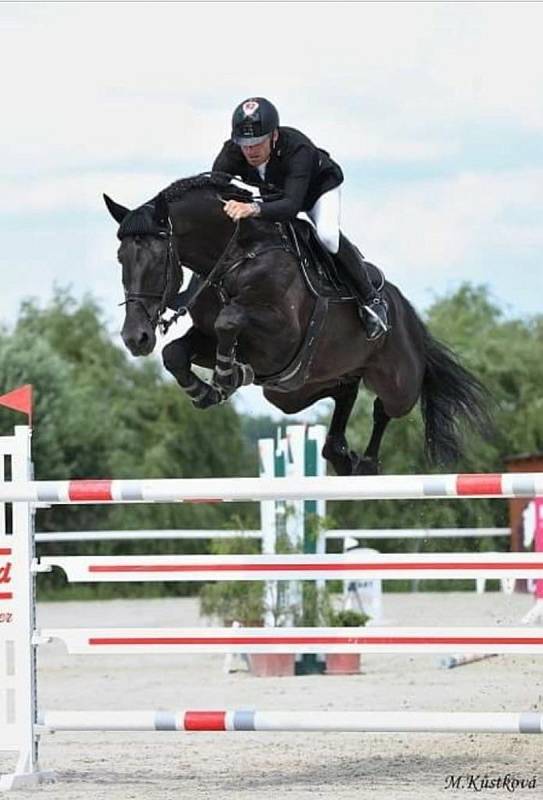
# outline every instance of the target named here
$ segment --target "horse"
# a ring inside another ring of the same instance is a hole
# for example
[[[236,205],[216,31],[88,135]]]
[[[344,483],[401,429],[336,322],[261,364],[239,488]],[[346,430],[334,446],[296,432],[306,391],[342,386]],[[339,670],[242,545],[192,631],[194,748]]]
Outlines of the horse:
[[[391,330],[376,341],[367,341],[354,301],[328,302],[310,290],[300,268],[300,258],[284,225],[253,217],[234,224],[223,211],[223,204],[229,198],[244,199],[253,196],[225,173],[204,173],[174,182],[150,201],[131,211],[104,195],[107,208],[117,223],[126,313],[121,335],[126,347],[135,356],[148,356],[155,348],[157,327],[169,325],[162,317],[168,307],[175,308],[185,266],[201,279],[188,305],[193,324],[185,335],[165,345],[162,362],[197,408],[206,408],[225,401],[241,386],[254,382],[262,386],[265,398],[285,414],[296,414],[322,399],[331,397],[335,405],[322,453],[338,475],[378,474],[380,442],[391,419],[407,416],[419,400],[424,422],[425,453],[432,465],[454,464],[463,454],[465,425],[484,436],[491,425],[488,391],[448,347],[435,338],[397,287],[385,280],[382,291],[389,307]],[[345,430],[361,384],[374,393],[373,428],[366,448],[362,456],[349,448]],[[193,364],[213,370],[212,383],[206,383],[192,369]]]

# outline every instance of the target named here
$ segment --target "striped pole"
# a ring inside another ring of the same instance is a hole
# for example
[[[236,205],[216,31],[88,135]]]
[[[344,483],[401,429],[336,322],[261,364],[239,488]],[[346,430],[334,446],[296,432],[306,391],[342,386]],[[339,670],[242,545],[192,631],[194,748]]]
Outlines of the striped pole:
[[[54,504],[83,503],[186,502],[201,503],[217,503],[231,501],[262,501],[274,499],[291,500],[310,499],[346,500],[448,498],[533,497],[543,494],[543,472],[537,473],[418,475],[328,477],[262,478],[153,479],[149,480],[94,480],[7,482],[0,483],[0,502],[44,502]]]
[[[419,712],[291,711],[218,710],[185,710],[176,712],[156,711],[42,711],[38,717],[38,725],[42,730],[55,731],[261,731],[296,732],[325,731],[382,733],[386,732],[455,733],[511,733],[538,734],[543,732],[543,714],[535,712],[507,713]]]
[[[64,628],[44,629],[35,635],[34,642],[40,644],[56,639],[63,641],[70,654],[127,654],[260,653],[363,653],[440,654],[464,652],[502,654],[543,654],[543,633],[541,629],[519,628],[467,628],[461,627],[441,628],[419,627],[321,628],[201,628]]]
[[[543,577],[543,553],[458,553],[390,554],[376,553],[360,554],[357,559],[341,554],[313,555],[294,554],[282,555],[231,555],[213,556],[185,555],[127,556],[62,556],[40,557],[36,571],[48,571],[54,567],[62,568],[70,582],[189,581],[299,580],[330,579],[354,580],[359,579],[442,579]]]

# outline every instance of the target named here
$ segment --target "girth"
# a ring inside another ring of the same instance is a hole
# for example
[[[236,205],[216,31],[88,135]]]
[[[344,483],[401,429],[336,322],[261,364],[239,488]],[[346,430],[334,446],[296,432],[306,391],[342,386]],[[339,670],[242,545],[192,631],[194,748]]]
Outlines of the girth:
[[[308,323],[303,343],[294,357],[288,365],[280,371],[267,376],[255,375],[254,383],[269,389],[286,392],[294,391],[302,387],[305,383],[311,367],[317,343],[325,323],[329,302],[327,298],[317,296],[311,317]]]

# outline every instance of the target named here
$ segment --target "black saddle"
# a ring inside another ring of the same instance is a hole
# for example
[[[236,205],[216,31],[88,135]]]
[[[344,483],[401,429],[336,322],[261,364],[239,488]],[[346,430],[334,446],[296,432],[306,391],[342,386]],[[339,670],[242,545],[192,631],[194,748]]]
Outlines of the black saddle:
[[[354,300],[354,294],[348,283],[347,277],[342,275],[335,258],[328,252],[319,239],[313,226],[307,221],[300,219],[296,219],[286,225],[294,251],[298,254],[303,275],[309,290],[316,296],[325,298],[331,302],[347,302]],[[363,260],[372,283],[378,291],[382,288],[384,280],[383,274],[379,268],[368,261]]]

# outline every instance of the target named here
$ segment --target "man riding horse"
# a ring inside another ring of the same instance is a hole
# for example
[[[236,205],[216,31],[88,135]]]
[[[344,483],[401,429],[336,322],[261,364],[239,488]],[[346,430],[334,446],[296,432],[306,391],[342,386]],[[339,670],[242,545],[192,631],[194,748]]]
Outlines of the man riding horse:
[[[462,454],[464,425],[486,436],[491,429],[488,392],[447,347],[435,339],[398,287],[385,280],[383,290],[387,307],[366,278],[365,262],[339,232],[339,189],[343,173],[332,160],[295,129],[279,127],[277,112],[263,99],[246,100],[234,115],[234,141],[226,144],[215,163],[215,171],[180,179],[132,210],[105,196],[106,206],[117,223],[126,313],[121,336],[133,356],[147,356],[155,349],[157,328],[171,325],[163,316],[167,308],[189,311],[193,323],[183,335],[167,343],[162,354],[164,365],[197,408],[205,409],[223,402],[240,387],[253,381],[262,387],[266,398],[285,414],[297,413],[326,397],[336,403],[322,453],[339,475],[377,474],[381,441],[391,419],[406,416],[420,399],[427,454],[435,464],[455,463]],[[364,308],[365,331],[351,300],[352,290],[345,297],[317,291],[307,276],[299,248],[294,248],[282,220],[291,220],[302,209],[312,217],[319,233],[358,289]],[[362,455],[349,448],[345,430],[361,386],[374,393],[372,432]],[[232,178],[236,174],[253,183],[271,182],[284,190],[254,206],[254,194]],[[183,265],[200,278],[198,289],[178,307]],[[192,367],[214,370],[208,383]],[[394,324],[387,330],[387,309]]]
[[[262,202],[241,202],[229,199],[223,209],[234,222],[251,216],[278,222],[293,219],[303,210],[314,224],[318,238],[337,263],[341,274],[346,275],[355,297],[368,339],[374,341],[389,330],[386,301],[371,283],[363,258],[357,249],[340,231],[340,186],[343,181],[342,170],[325,151],[315,146],[302,132],[290,127],[280,126],[278,112],[273,104],[265,98],[255,97],[246,100],[236,107],[232,119],[232,135],[214,161],[213,170],[240,176],[246,183],[257,184],[269,183],[282,190],[283,197]]]

